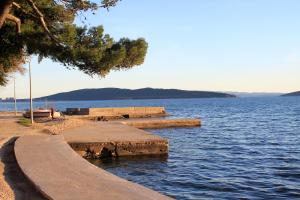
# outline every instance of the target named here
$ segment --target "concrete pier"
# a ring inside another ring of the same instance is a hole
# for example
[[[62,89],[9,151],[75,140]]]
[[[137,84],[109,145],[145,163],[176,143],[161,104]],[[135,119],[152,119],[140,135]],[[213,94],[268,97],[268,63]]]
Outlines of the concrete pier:
[[[148,119],[132,119],[103,122],[95,122],[86,126],[78,127],[75,129],[70,129],[63,132],[65,139],[74,150],[78,152],[81,156],[86,157],[98,158],[105,157],[135,156],[142,155],[168,155],[168,140],[159,136],[152,134],[140,129],[153,128],[185,127],[201,126],[201,121],[198,119]]]
[[[190,127],[201,126],[201,120],[199,119],[162,119],[158,118],[150,119],[152,118],[148,119],[133,119],[121,120],[120,122],[126,125],[131,126],[142,129],[147,129],[162,128],[181,127]]]
[[[63,136],[23,136],[16,140],[15,147],[14,147],[16,159],[21,169],[25,175],[47,199],[64,200],[96,200],[100,199],[111,200],[142,200],[166,200],[170,198],[140,185],[134,183],[120,178],[97,167],[91,164],[74,152],[64,140]]]
[[[113,157],[124,156],[151,155],[168,155],[168,140],[161,137],[136,128],[125,125],[119,122],[96,122],[92,124],[94,125],[85,126],[74,129],[67,130],[63,132],[66,142],[76,151],[81,155],[85,157],[91,157],[95,158],[111,156]]]

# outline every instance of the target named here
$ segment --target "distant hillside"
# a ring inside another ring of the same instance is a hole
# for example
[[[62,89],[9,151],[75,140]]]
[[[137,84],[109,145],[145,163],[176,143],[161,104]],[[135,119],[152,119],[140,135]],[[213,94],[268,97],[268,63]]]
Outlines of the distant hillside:
[[[173,89],[159,89],[147,88],[132,90],[128,89],[110,88],[101,88],[99,89],[84,89],[67,92],[55,94],[53,95],[37,98],[34,100],[42,100],[46,99],[52,101],[68,101],[91,100],[110,100],[131,99],[158,99],[181,98],[232,98],[237,96],[218,92],[196,91],[189,91]]]
[[[289,93],[282,95],[283,96],[300,96],[300,91],[295,92]]]
[[[277,97],[282,95],[284,93],[279,93],[263,92],[225,92],[227,93],[235,95],[239,97]]]

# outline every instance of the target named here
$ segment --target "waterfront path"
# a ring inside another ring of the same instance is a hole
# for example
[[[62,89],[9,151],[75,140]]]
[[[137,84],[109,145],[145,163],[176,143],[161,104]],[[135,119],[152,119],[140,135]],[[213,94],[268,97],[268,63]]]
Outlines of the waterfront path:
[[[68,127],[62,131],[62,135],[54,136],[43,130],[44,126],[34,128],[30,128],[22,126],[17,123],[18,117],[14,117],[11,113],[0,113],[0,199],[6,200],[17,199],[70,199],[74,200],[78,199],[82,200],[89,199],[134,199],[170,199],[170,198],[152,190],[142,186],[120,178],[101,169],[91,164],[80,156],[79,153],[83,156],[87,153],[96,157],[107,156],[154,155],[161,154],[163,155],[168,153],[168,140],[159,136],[154,135],[138,128],[143,128],[158,127],[165,123],[170,123],[164,127],[181,124],[183,126],[190,123],[188,126],[200,125],[200,120],[184,120],[180,121],[165,119],[138,119],[122,121],[98,122],[93,122],[79,123],[78,126]]]
[[[120,178],[101,169],[91,164],[76,153],[71,148],[65,141],[63,136],[23,136],[16,141],[15,148],[15,152],[18,163],[25,174],[46,197],[57,200],[93,200],[104,199],[108,200],[112,199],[125,200],[125,199],[129,200],[157,200],[170,199],[169,197],[159,194],[159,193],[142,186]]]

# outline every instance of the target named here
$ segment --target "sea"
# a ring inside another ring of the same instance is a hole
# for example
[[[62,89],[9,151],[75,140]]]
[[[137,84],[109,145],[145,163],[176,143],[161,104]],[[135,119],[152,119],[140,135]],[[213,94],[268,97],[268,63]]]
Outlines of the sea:
[[[142,157],[94,160],[90,162],[116,175],[153,189],[171,197],[182,200],[205,199],[300,199],[300,97],[250,97],[248,98],[177,99],[133,100],[46,102],[34,102],[34,108],[52,106],[59,110],[63,110],[68,107],[112,107],[135,106],[164,106],[171,115],[169,118],[200,118],[202,122],[202,127],[182,128],[152,129],[148,130],[153,133],[169,139],[170,146],[168,157]],[[13,110],[13,104],[1,102],[0,110]],[[18,103],[18,110],[28,109],[28,103]]]

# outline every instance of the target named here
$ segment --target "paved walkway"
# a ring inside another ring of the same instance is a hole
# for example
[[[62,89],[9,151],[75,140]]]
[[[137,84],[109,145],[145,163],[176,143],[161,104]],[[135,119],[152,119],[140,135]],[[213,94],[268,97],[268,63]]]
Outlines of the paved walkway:
[[[127,181],[109,173],[91,164],[74,152],[64,140],[62,136],[23,136],[16,141],[15,148],[16,157],[21,168],[26,175],[36,186],[40,191],[50,199],[61,200],[97,200],[101,199],[110,200],[161,200],[170,199],[170,198],[140,185]]]

